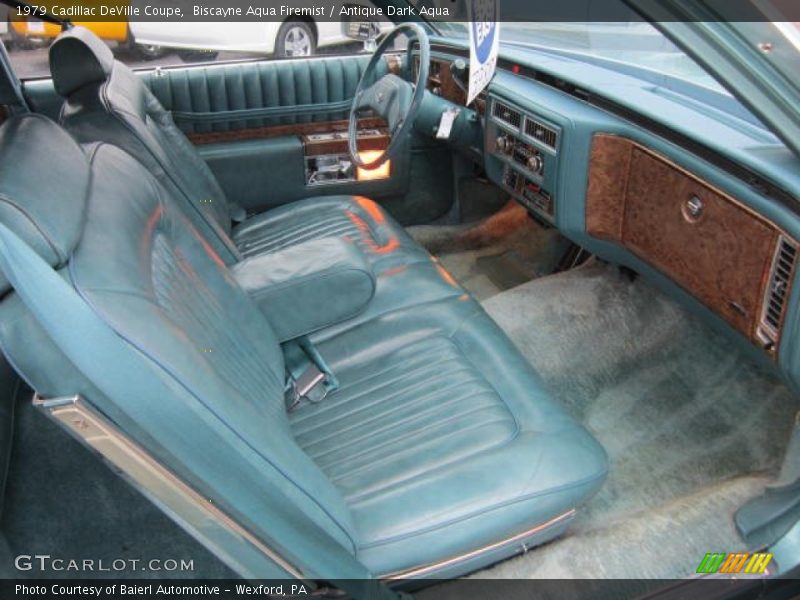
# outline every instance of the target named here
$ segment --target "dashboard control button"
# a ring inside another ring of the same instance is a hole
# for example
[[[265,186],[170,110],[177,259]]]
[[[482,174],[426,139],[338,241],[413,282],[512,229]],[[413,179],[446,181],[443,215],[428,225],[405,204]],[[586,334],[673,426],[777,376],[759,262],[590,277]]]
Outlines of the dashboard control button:
[[[542,157],[538,154],[533,154],[528,158],[527,163],[527,167],[533,172],[541,174],[543,170],[544,164]]]
[[[502,135],[496,139],[496,147],[497,151],[503,154],[510,154],[513,150],[514,145],[512,140],[506,136]]]

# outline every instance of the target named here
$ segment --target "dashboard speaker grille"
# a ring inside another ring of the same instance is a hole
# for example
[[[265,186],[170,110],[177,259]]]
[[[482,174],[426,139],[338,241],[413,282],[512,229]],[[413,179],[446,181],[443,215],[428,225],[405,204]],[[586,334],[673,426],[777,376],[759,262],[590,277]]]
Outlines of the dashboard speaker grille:
[[[507,105],[495,100],[492,113],[494,117],[518,129],[520,128],[522,119],[520,112],[507,106]]]
[[[761,334],[773,345],[777,342],[782,324],[789,292],[796,262],[798,249],[795,243],[782,236],[779,239],[764,300],[761,322]]]
[[[526,117],[525,122],[525,133],[531,137],[539,141],[554,150],[557,148],[558,136],[557,132],[545,125],[529,117]]]

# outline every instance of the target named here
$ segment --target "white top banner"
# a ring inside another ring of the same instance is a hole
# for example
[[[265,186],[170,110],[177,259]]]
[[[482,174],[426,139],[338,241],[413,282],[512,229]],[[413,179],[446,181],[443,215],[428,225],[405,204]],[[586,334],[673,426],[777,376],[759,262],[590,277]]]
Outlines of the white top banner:
[[[468,0],[470,53],[468,95],[467,104],[468,106],[489,83],[493,77],[496,69],[499,46],[498,0]]]

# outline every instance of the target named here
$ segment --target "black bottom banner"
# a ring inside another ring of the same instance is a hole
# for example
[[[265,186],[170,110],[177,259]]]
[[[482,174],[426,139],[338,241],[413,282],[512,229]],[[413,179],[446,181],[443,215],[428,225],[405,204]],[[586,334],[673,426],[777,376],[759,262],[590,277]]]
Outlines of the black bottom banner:
[[[390,582],[391,592],[381,586],[351,581],[332,581],[319,585],[290,580],[262,581],[220,580],[67,580],[0,580],[0,599],[71,599],[86,598],[144,600],[182,598],[196,599],[289,598],[345,599],[354,597],[371,598],[396,598],[426,600],[452,600],[470,598],[505,600],[596,599],[622,600],[644,598],[657,598],[667,600],[690,599],[739,599],[762,598],[779,600],[800,597],[800,580],[796,579],[752,579],[637,580],[538,580],[466,579],[451,581]]]

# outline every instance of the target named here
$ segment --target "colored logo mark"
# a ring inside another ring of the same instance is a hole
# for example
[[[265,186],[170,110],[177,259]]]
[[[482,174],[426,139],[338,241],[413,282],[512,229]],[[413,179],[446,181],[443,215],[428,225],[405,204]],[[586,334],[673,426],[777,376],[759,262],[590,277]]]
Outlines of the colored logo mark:
[[[723,574],[763,574],[766,570],[773,557],[773,553],[745,553],[707,553],[702,560],[696,571],[697,573],[708,574],[720,573]]]

